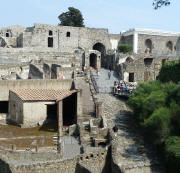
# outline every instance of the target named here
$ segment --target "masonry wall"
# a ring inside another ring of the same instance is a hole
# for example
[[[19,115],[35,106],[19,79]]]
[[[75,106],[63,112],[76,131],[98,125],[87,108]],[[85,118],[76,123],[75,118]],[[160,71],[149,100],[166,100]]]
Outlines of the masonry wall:
[[[24,32],[22,36],[23,47],[24,47],[45,48],[50,51],[54,49],[58,50],[58,52],[69,52],[73,53],[75,48],[76,50],[79,46],[80,47],[87,50],[92,49],[93,45],[98,42],[104,44],[106,48],[107,49],[111,49],[111,46],[109,38],[108,30],[106,29],[99,29],[80,27],[59,26],[48,25],[44,24],[35,24],[33,31],[29,32]],[[48,48],[48,37],[54,38],[53,39],[53,48]],[[49,35],[49,31],[52,31],[53,35]],[[67,36],[67,34],[68,33],[71,35]]]
[[[145,53],[146,48],[147,48],[145,44],[145,42],[148,38],[149,39],[152,41],[152,53],[155,54],[161,55],[172,54],[176,54],[176,51],[174,47],[175,47],[177,43],[178,37],[168,36],[162,36],[152,35],[138,34],[138,53]],[[171,52],[167,47],[168,40],[169,42],[170,40],[173,44],[173,51]]]
[[[127,81],[128,83],[129,79],[129,75],[130,73],[134,73],[134,82],[142,82],[151,80],[155,80],[158,76],[162,65],[162,61],[168,58],[170,62],[171,61],[176,60],[179,58],[176,56],[153,56],[146,54],[138,54],[130,55],[117,54],[115,55],[115,59],[113,62],[113,68],[117,71],[120,76],[121,79]],[[123,58],[129,59],[127,58],[131,58],[134,60],[131,62],[126,61],[123,63],[119,63]],[[149,60],[147,59],[152,60],[152,63],[148,64],[145,63],[146,60]]]
[[[23,118],[23,113],[24,115],[23,108],[23,104],[22,100],[18,97],[17,96],[15,93],[11,92],[9,94],[9,113],[7,119],[16,124],[23,124],[24,119]]]
[[[23,153],[19,152],[11,153],[3,153],[4,156],[5,154],[7,159],[0,160],[0,173],[3,169],[4,173],[36,173],[34,172],[43,173],[109,173],[109,169],[105,169],[106,163],[107,151],[105,150],[101,150],[99,151],[95,151],[92,153],[83,154],[76,157],[72,159],[68,159],[64,160],[57,156],[57,153],[53,153],[54,157],[53,158],[49,157],[53,154],[48,152],[40,153]],[[37,160],[38,156],[41,161]],[[27,161],[24,164],[23,161]],[[18,164],[16,164],[17,162],[18,160]],[[49,158],[49,160],[46,159]]]

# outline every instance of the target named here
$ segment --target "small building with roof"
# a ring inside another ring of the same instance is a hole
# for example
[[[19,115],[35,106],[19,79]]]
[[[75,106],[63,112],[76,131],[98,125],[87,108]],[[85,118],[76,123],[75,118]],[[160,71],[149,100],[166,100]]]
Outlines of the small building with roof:
[[[62,124],[63,126],[67,126],[78,123],[77,122],[77,117],[81,115],[82,114],[81,107],[81,95],[79,90],[62,90],[42,89],[19,89],[15,90],[10,90],[9,95],[9,111],[8,120],[13,123],[21,126],[22,127],[29,127],[36,126],[39,124],[43,124],[45,121],[50,120],[58,120],[60,116],[61,121],[62,119]]]

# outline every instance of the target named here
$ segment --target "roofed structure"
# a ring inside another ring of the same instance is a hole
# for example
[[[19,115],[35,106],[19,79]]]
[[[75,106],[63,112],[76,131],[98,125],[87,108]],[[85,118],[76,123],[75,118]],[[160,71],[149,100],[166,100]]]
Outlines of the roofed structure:
[[[67,97],[73,94],[74,93],[78,92],[78,90],[58,90],[42,89],[15,89],[17,90],[12,90],[10,91],[14,93],[23,101],[58,101],[62,100]]]

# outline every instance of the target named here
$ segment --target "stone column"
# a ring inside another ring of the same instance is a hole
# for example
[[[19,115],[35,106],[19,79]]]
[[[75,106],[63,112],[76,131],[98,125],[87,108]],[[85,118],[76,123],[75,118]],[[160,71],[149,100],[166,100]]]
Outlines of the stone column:
[[[78,93],[77,91],[77,121],[79,117],[83,115],[83,111],[82,100],[82,88],[81,91],[80,89]]]
[[[103,102],[96,102],[96,118],[100,118],[104,113],[104,106]]]
[[[133,37],[133,51],[136,55],[138,52],[138,33],[136,32],[134,32]]]
[[[62,134],[63,120],[63,101],[59,101],[58,104],[58,138],[57,149],[59,154],[62,154],[62,145],[61,140]]]

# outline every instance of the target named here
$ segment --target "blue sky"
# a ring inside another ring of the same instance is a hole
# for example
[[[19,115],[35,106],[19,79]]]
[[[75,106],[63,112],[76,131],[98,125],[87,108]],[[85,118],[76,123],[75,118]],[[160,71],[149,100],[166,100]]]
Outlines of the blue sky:
[[[131,28],[143,28],[158,29],[170,31],[175,31],[180,32],[180,20],[179,22],[180,14],[180,0],[172,0],[171,6],[155,10],[152,7],[152,0],[11,0],[3,1],[5,0],[0,0],[0,13],[1,11],[0,19],[0,27],[3,27],[11,25],[16,25],[31,26],[35,23],[40,23],[57,25],[59,22],[58,15],[68,10],[66,9],[71,6],[79,9],[82,13],[84,17],[84,22],[87,27],[108,28],[110,33],[118,33],[123,30],[127,30]]]

